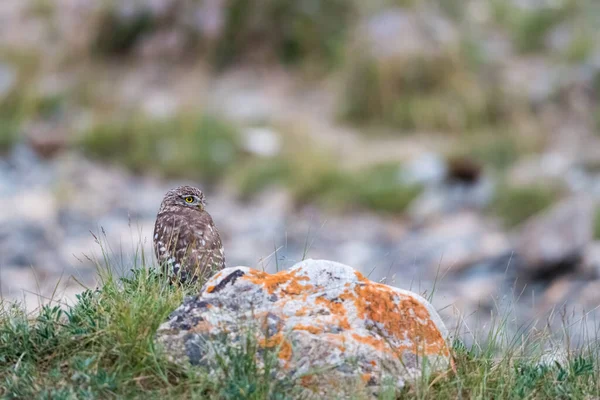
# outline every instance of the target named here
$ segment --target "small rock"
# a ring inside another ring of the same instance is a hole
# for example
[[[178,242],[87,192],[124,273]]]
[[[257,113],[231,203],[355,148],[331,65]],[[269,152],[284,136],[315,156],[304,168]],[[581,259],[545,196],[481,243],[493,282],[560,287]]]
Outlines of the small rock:
[[[35,153],[43,158],[50,158],[62,150],[67,146],[67,140],[68,132],[66,132],[66,128],[57,123],[44,122],[31,125],[27,130],[26,135],[28,144]]]
[[[557,364],[563,367],[568,367],[568,353],[563,347],[559,346],[551,346],[545,350],[541,356],[538,362],[538,366],[551,367],[555,367]]]
[[[509,176],[511,184],[518,185],[531,185],[538,184],[543,181],[550,182],[565,178],[573,164],[573,160],[564,154],[553,152],[549,152],[542,155],[529,157],[517,163],[510,171]]]
[[[180,105],[175,98],[167,93],[156,92],[146,95],[142,102],[142,109],[146,114],[155,119],[168,120],[166,119],[174,117],[180,107]]]
[[[244,146],[245,150],[252,154],[262,157],[275,157],[281,150],[282,145],[281,140],[278,134],[269,128],[250,128],[245,131],[245,139]]]
[[[400,171],[400,177],[401,181],[410,184],[430,185],[440,183],[446,175],[447,171],[447,167],[443,158],[436,154],[430,153],[426,153],[408,162]]]
[[[493,197],[495,186],[491,179],[482,176],[476,183],[468,183],[455,180],[450,180],[428,188],[421,193],[409,206],[408,213],[415,223],[419,224],[425,221],[432,220],[451,215],[461,211],[476,210],[480,210],[490,203]]]
[[[522,272],[538,276],[543,274],[556,272],[557,268],[566,268],[568,272],[574,268],[582,258],[586,247],[591,243],[593,235],[594,204],[592,200],[586,197],[580,197],[566,200],[547,211],[527,222],[521,232],[517,245],[517,251],[523,261],[520,266]]]
[[[392,379],[399,388],[415,379],[419,379],[423,371],[429,373],[443,371],[449,367],[450,356],[447,344],[448,332],[434,308],[423,298],[413,293],[370,281],[349,266],[328,261],[307,260],[287,270],[272,275],[245,267],[228,268],[220,272],[205,284],[200,295],[188,298],[158,330],[156,339],[171,360],[196,365],[214,366],[217,353],[227,360],[226,346],[242,347],[249,335],[255,336],[260,348],[274,350],[280,369],[279,376],[298,380],[304,389],[307,397],[339,395],[339,390],[346,390],[362,380],[364,386],[375,393],[382,380]],[[259,366],[265,351],[260,349],[257,353]]]

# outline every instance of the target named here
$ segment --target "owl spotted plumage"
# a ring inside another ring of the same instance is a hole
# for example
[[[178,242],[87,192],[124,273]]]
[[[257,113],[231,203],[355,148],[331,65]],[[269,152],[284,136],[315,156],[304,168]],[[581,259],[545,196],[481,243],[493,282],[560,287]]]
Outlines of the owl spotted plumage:
[[[205,203],[204,194],[199,189],[189,186],[182,186],[167,192],[163,200],[158,213],[154,231],[154,249],[159,262],[163,269],[173,280],[181,282],[194,282],[199,279],[203,281],[225,267],[225,256],[220,236],[209,213],[205,209]]]

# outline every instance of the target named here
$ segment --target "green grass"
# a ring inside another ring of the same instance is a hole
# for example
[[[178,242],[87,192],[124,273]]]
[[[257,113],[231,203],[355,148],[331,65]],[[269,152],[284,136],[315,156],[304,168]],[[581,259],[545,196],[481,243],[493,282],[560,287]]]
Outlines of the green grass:
[[[501,129],[493,129],[491,130],[481,130],[473,132],[464,132],[448,153],[453,156],[464,157],[475,161],[482,165],[490,168],[494,171],[501,172],[505,171],[523,156],[536,153],[544,148],[539,135],[530,135],[518,133]]]
[[[142,7],[137,7],[136,11],[126,17],[119,15],[116,6],[106,1],[99,15],[98,29],[92,43],[92,51],[100,55],[107,56],[121,55],[126,54],[132,50],[146,34],[157,28],[158,21],[154,19],[150,9]]]
[[[30,122],[53,118],[58,113],[64,111],[67,99],[63,93],[49,94],[40,94],[36,85],[39,78],[41,61],[38,54],[31,53],[27,51],[8,49],[0,49],[0,60],[15,68],[16,74],[16,79],[14,84],[6,94],[0,100],[0,153],[8,151],[20,139],[23,127]]]
[[[524,186],[516,186],[504,185],[496,189],[496,196],[490,207],[490,212],[501,219],[507,227],[514,227],[520,224],[529,218],[546,209],[560,199],[560,191],[552,187],[542,185]]]
[[[305,147],[292,146],[292,150],[273,160],[266,160],[261,162],[249,161],[248,165],[238,170],[234,179],[241,197],[247,199],[270,186],[281,186],[289,189],[295,202],[300,205],[310,203],[315,203],[329,209],[341,211],[359,208],[388,213],[402,213],[408,206],[422,191],[421,186],[406,184],[399,179],[401,166],[395,163],[369,166],[356,171],[351,171],[341,168],[335,159],[323,152],[318,151],[305,144]]]
[[[564,23],[571,32],[571,43],[565,53],[558,56],[570,62],[580,62],[590,54],[595,40],[595,28],[597,24],[598,12],[597,6],[594,1],[584,0],[568,0],[555,3],[547,2],[534,7],[520,7],[503,0],[493,0],[490,2],[494,20],[503,27],[510,37],[517,51],[523,54],[538,53],[550,53],[546,42],[549,34],[556,28]]]
[[[27,315],[19,305],[0,303],[0,398],[7,399],[145,398],[289,399],[299,394],[298,382],[285,378],[277,378],[276,352],[259,348],[250,338],[241,346],[228,346],[217,358],[212,370],[202,367],[187,367],[170,363],[153,341],[156,329],[187,295],[196,292],[197,288],[171,286],[151,268],[145,268],[142,257],[131,261],[126,266],[134,269],[128,278],[119,279],[111,268],[99,268],[100,287],[83,291],[73,306],[46,305],[33,315]],[[491,398],[495,399],[578,399],[595,398],[600,394],[597,343],[592,338],[578,350],[569,351],[566,359],[556,363],[540,364],[540,357],[550,338],[546,332],[519,330],[517,334],[509,334],[507,326],[511,316],[493,319],[488,335],[467,346],[458,338],[452,342],[452,351],[456,364],[456,374],[450,370],[417,381],[398,391],[388,384],[383,385],[379,399]],[[357,389],[352,399],[372,398]],[[255,354],[261,354],[263,364],[256,361]]]
[[[594,217],[593,232],[593,236],[595,240],[600,240],[600,208],[597,208]]]
[[[512,36],[518,50],[523,53],[527,53],[540,51],[545,48],[545,41],[546,37],[551,30],[566,17],[564,10],[549,7],[531,11],[524,11],[518,14],[512,22],[511,29]]]
[[[142,40],[168,27],[178,33],[183,45],[192,50],[186,53],[206,56],[219,70],[241,61],[273,61],[286,65],[309,64],[318,65],[321,70],[339,63],[345,39],[355,8],[353,1],[341,0],[304,0],[291,2],[284,0],[226,0],[223,5],[223,27],[214,38],[204,37],[197,24],[185,17],[201,11],[199,4],[181,2],[171,7],[171,13],[154,13],[150,7],[138,4],[130,14],[119,13],[119,6],[111,1],[105,2],[98,15],[98,29],[91,44],[91,52],[103,56],[129,55]]]
[[[347,31],[355,11],[354,2],[345,0],[304,0],[291,2],[283,0],[250,1],[244,0],[228,0],[224,31],[218,41],[215,51],[215,64],[219,67],[226,67],[245,58],[256,59],[257,55],[262,53],[269,61],[275,61],[288,65],[306,63],[319,64],[326,68],[339,63]]]
[[[340,167],[338,160],[331,154],[306,139],[287,137],[284,149],[280,155],[270,159],[263,159],[251,156],[244,151],[239,134],[236,127],[214,116],[180,117],[165,121],[154,121],[141,117],[99,124],[83,134],[79,143],[84,153],[96,159],[116,162],[138,173],[158,173],[164,176],[199,180],[208,185],[229,181],[234,185],[242,199],[247,199],[271,186],[278,185],[289,189],[295,202],[299,204],[313,203],[334,209],[362,208],[385,212],[402,212],[421,191],[420,187],[405,184],[398,179],[399,164],[378,165],[357,171],[348,171]]]
[[[40,61],[39,56],[28,52],[14,50],[0,49],[0,61],[14,67],[17,73],[16,80],[13,86],[0,100],[0,153],[7,151],[16,143],[20,135],[20,131],[24,121],[36,116],[37,106],[37,98],[33,95],[31,87],[31,81],[34,81],[37,74]]]
[[[182,303],[184,296],[195,293],[199,287],[173,287],[152,268],[141,267],[141,260],[131,260],[132,272],[128,278],[118,278],[112,268],[99,267],[99,289],[86,289],[79,295],[75,306],[52,304],[41,307],[36,315],[26,315],[21,306],[0,302],[0,399],[137,398],[144,395],[150,398],[211,398],[236,399],[285,398],[278,394],[286,381],[277,382],[272,379],[268,367],[276,358],[276,354],[269,358],[269,349],[264,350],[265,369],[260,368],[254,357],[257,351],[256,343],[249,342],[242,348],[229,348],[219,357],[234,361],[223,365],[213,377],[207,370],[186,368],[169,362],[154,344],[154,336],[158,327],[174,309]],[[106,256],[104,262],[112,263]]]
[[[493,80],[485,79],[469,64],[467,54],[447,48],[436,55],[397,57],[380,60],[370,56],[368,49],[355,49],[353,57],[346,65],[345,80],[340,98],[340,115],[342,119],[355,123],[364,124],[386,125],[396,129],[400,132],[435,131],[454,133],[481,127],[496,126],[501,123],[508,123],[508,105],[506,97],[499,86],[494,84]],[[464,50],[471,53],[473,49]]]
[[[82,135],[80,146],[86,154],[98,159],[117,162],[139,173],[158,173],[171,177],[200,179],[209,184],[214,183],[227,174],[230,169],[235,167],[243,156],[238,133],[236,127],[226,121],[215,116],[203,116],[179,117],[164,121],[155,121],[140,116],[117,121],[111,121],[98,124]]]

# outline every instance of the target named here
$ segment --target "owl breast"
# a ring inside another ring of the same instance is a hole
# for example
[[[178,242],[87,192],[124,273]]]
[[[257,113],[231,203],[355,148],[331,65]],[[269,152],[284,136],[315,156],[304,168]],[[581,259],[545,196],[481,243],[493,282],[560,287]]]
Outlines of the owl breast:
[[[169,276],[174,277],[181,281],[196,281],[200,279],[204,280],[225,266],[225,257],[220,237],[209,214],[205,212],[196,210],[183,210],[179,212],[169,212],[161,214],[157,217],[154,234],[154,246],[156,255],[160,265]]]

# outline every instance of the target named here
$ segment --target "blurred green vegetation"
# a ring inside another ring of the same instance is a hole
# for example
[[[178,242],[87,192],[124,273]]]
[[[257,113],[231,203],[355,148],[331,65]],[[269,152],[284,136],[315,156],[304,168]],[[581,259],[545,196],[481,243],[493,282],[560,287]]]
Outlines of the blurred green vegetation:
[[[40,95],[30,83],[38,73],[40,62],[38,56],[27,51],[0,50],[0,61],[5,61],[16,67],[16,75],[15,82],[5,95],[0,98],[0,152],[4,152],[10,149],[19,139],[21,130],[25,123],[40,117],[47,117],[57,103],[47,96]]]
[[[505,184],[496,189],[497,190],[495,198],[493,202],[490,206],[490,212],[501,219],[507,227],[515,227],[529,218],[541,212],[557,201],[561,195],[561,191],[554,187],[540,184],[532,186],[513,186]]]
[[[532,10],[513,10],[510,14],[508,22],[509,31],[518,50],[524,53],[537,52],[544,50],[546,45],[545,40],[550,30],[568,18],[569,14],[572,9],[567,2],[563,2],[563,6],[549,6]]]
[[[540,151],[542,147],[541,141],[535,136],[530,137],[523,134],[517,134],[500,129],[494,129],[488,131],[482,130],[471,132],[466,132],[460,136],[461,139],[451,152],[451,156],[469,159],[482,165],[490,168],[495,172],[501,173],[509,168],[522,157]]]
[[[396,164],[382,164],[369,167],[360,171],[342,171],[333,169],[325,170],[315,179],[308,180],[295,188],[296,197],[301,201],[312,202],[316,201],[331,208],[351,209],[356,208],[363,208],[386,213],[402,213],[420,193],[422,188],[416,185],[408,185],[400,180],[400,166]]]
[[[158,21],[155,21],[149,9],[140,9],[131,15],[125,16],[120,16],[117,11],[115,4],[107,3],[104,8],[98,23],[99,28],[94,39],[92,46],[92,50],[102,55],[121,55],[130,51],[137,44],[144,34],[150,33],[157,25]]]
[[[459,54],[450,53],[427,56],[398,58],[387,60],[378,60],[364,51],[357,51],[355,60],[350,63],[342,97],[341,116],[350,121],[360,123],[382,123],[404,131],[432,131],[455,132],[508,123],[509,112],[508,101],[501,88],[471,69],[464,58]]]
[[[399,181],[400,162],[373,165],[358,169],[340,165],[339,160],[304,137],[282,134],[283,152],[269,159],[250,155],[244,149],[240,128],[220,115],[181,115],[165,120],[153,120],[134,107],[124,119],[110,96],[94,92],[98,70],[136,65],[135,49],[153,34],[175,32],[186,50],[174,63],[183,62],[183,58],[197,58],[221,72],[230,67],[251,64],[291,67],[290,72],[318,71],[337,96],[335,108],[341,121],[358,125],[365,136],[382,131],[407,135],[438,134],[453,140],[445,152],[475,161],[500,176],[523,156],[542,150],[543,131],[537,111],[540,105],[505,91],[501,63],[534,55],[559,64],[580,63],[589,59],[596,42],[599,11],[592,12],[590,0],[567,0],[528,7],[504,0],[485,1],[486,11],[474,18],[473,3],[456,0],[378,0],[366,3],[355,0],[225,0],[222,28],[213,37],[205,37],[190,19],[200,7],[195,0],[174,1],[164,14],[139,1],[128,9],[116,0],[106,0],[96,9],[90,42],[85,42],[84,52],[64,56],[70,63],[77,62],[77,81],[67,93],[41,94],[35,86],[37,71],[44,62],[32,54],[12,52],[5,58],[17,67],[19,75],[17,85],[0,100],[0,152],[11,148],[29,122],[67,114],[73,109],[86,110],[95,122],[76,142],[89,156],[119,163],[139,173],[150,172],[172,177],[197,179],[207,183],[232,182],[245,199],[275,184],[289,189],[299,204],[312,201],[338,209],[359,207],[388,212],[402,212],[422,189]],[[372,17],[394,9],[418,24],[425,36],[432,36],[438,18],[449,21],[458,38],[441,44],[432,39],[430,48],[399,54],[379,54],[366,44],[364,29]],[[547,206],[560,194],[546,187],[519,188],[504,185],[490,209],[511,226]],[[31,0],[30,12],[38,18],[56,18],[57,6],[46,0]],[[496,34],[509,42],[507,60],[492,60],[489,39]],[[557,27],[572,29],[567,45],[552,46],[549,37]],[[597,121],[600,127],[600,106],[595,104]],[[593,91],[600,91],[600,73]]]
[[[316,203],[331,209],[346,210],[359,207],[382,212],[403,212],[422,190],[420,186],[407,184],[400,179],[401,166],[397,163],[380,164],[358,170],[348,170],[341,167],[338,160],[309,142],[292,140],[286,143],[286,147],[280,156],[270,160],[248,160],[245,165],[237,169],[235,176],[235,182],[243,198],[248,198],[270,186],[283,186],[290,190],[297,204]]]
[[[327,69],[340,61],[347,33],[356,9],[354,2],[345,0],[313,0],[293,1],[271,0],[226,0],[224,7],[225,12],[222,31],[215,41],[202,37],[202,33],[186,22],[182,22],[179,31],[186,45],[199,50],[220,69],[245,61],[259,61],[278,62],[288,65],[294,65],[308,63],[315,67]],[[92,51],[101,55],[115,56],[127,54],[148,35],[173,23],[172,19],[182,15],[193,13],[194,2],[183,1],[172,5],[173,11],[167,16],[157,14],[152,11],[150,6],[138,6],[133,13],[125,15],[119,12],[119,4],[114,2],[106,2],[99,17],[98,30],[92,45]]]
[[[112,121],[98,124],[84,134],[80,143],[85,153],[100,159],[115,161],[124,165],[139,173],[157,172],[169,177],[180,177],[203,180],[209,184],[214,183],[227,174],[230,169],[235,167],[241,153],[239,137],[235,127],[221,118],[209,115],[198,116],[184,116],[163,121],[149,119],[141,116],[129,118],[119,121]]]
[[[6,151],[12,147],[17,138],[20,121],[17,110],[19,106],[16,102],[12,93],[0,102],[0,152]]]
[[[597,208],[594,217],[593,232],[593,236],[595,240],[600,240],[600,208]]]
[[[339,61],[346,36],[355,11],[354,2],[346,0],[316,0],[294,1],[270,0],[255,1],[239,0],[227,0],[224,32],[216,46],[215,59],[217,66],[225,67],[257,52],[266,52],[268,56],[285,64],[292,65],[304,62],[320,63],[330,67]]]

